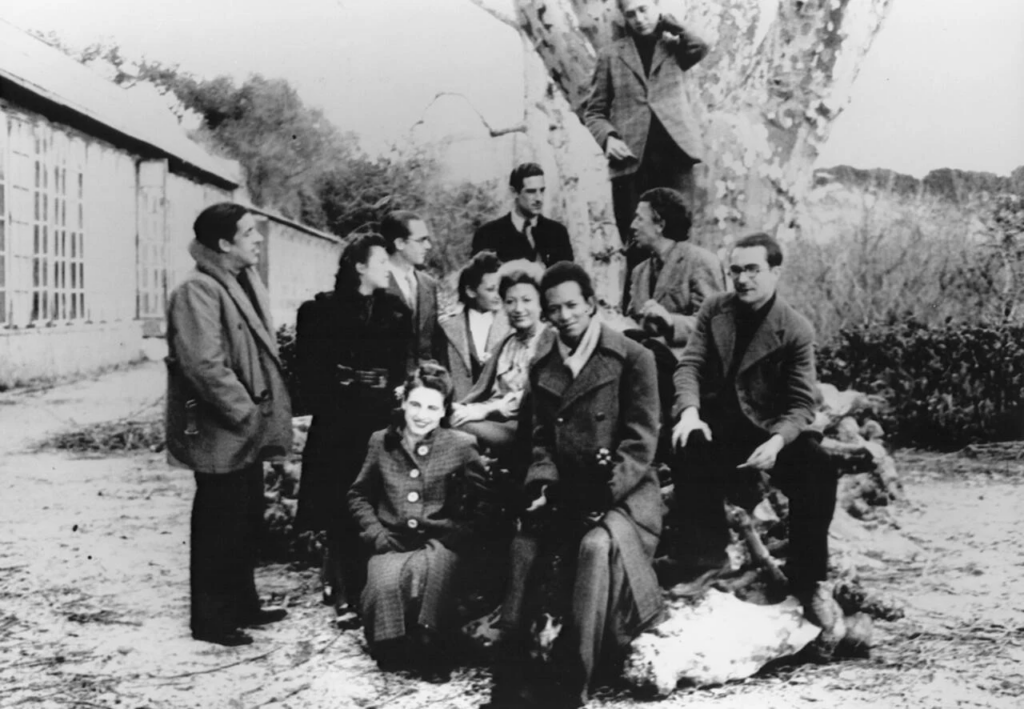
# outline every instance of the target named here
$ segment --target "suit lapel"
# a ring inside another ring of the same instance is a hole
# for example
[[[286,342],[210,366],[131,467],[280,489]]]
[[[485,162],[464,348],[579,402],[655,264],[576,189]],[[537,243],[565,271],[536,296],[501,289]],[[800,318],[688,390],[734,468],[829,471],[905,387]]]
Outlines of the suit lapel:
[[[418,323],[418,329],[422,330],[427,319],[433,317],[431,297],[425,278],[417,269],[414,273],[417,285],[416,300],[417,298],[416,316]]]
[[[641,82],[646,86],[647,80],[639,53],[636,48],[635,43],[631,38],[627,37],[622,41],[618,55],[625,64],[631,69]]]
[[[651,63],[650,76],[653,77],[661,64],[669,57],[669,53],[663,41],[659,39],[656,43]]]
[[[683,242],[677,242],[666,255],[665,262],[662,267],[657,280],[654,286],[653,299],[659,302],[666,291],[678,286],[679,280],[686,254]],[[650,273],[650,266],[647,271]]]
[[[461,308],[442,322],[442,328],[466,367],[467,371],[471,370],[471,361],[468,329],[467,324],[467,314],[465,308]]]
[[[711,327],[715,342],[723,368],[727,371],[731,365],[735,345],[736,331],[733,308],[723,308],[722,312],[716,315],[712,319]]]
[[[601,350],[599,345],[578,375],[565,390],[558,410],[563,411],[571,407],[574,402],[589,392],[616,378],[620,370],[612,364],[608,355]],[[562,369],[568,373],[568,368],[563,366]]]
[[[783,321],[783,305],[777,298],[771,310],[757,329],[751,342],[744,355],[737,372],[737,376],[774,351],[780,348],[782,344],[782,336],[784,332]]]
[[[221,283],[233,301],[252,332],[279,364],[276,342],[269,332],[268,324],[258,315],[251,301],[236,278],[228,272],[221,269],[200,265],[201,269]],[[267,313],[269,309],[265,290],[258,276],[254,271],[250,271],[249,276],[261,308]]]

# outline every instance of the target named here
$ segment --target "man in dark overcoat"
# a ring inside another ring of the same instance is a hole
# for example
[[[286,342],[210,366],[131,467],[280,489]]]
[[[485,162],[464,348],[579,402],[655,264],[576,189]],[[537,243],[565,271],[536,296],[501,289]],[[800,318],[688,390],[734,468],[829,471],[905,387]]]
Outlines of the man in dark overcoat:
[[[626,28],[626,36],[609,44],[599,53],[591,90],[582,112],[583,120],[608,159],[616,224],[624,243],[628,243],[634,211],[641,193],[655,187],[670,187],[683,193],[691,203],[694,198],[693,166],[701,160],[704,153],[697,114],[688,100],[685,73],[704,58],[710,49],[707,43],[660,8],[658,0],[618,0]],[[624,297],[629,298],[629,272],[643,256],[631,248],[627,252],[627,283]]]
[[[689,549],[690,562],[705,569],[723,563],[729,536],[722,502],[731,490],[742,494],[766,472],[789,500],[789,546],[785,570],[792,591],[808,609],[828,571],[827,537],[836,499],[836,472],[819,445],[821,434],[809,429],[818,402],[812,326],[776,293],[783,255],[778,243],[765,233],[739,239],[731,251],[729,271],[736,292],[711,296],[701,308],[695,328],[676,370],[673,441],[683,449],[673,474],[683,541]]]
[[[566,553],[565,563],[573,567],[570,610],[555,649],[559,681],[554,688],[512,687],[499,670],[492,706],[528,706],[536,698],[545,696],[552,706],[577,707],[585,704],[598,666],[613,664],[634,637],[661,617],[662,596],[651,564],[661,531],[663,507],[658,482],[652,464],[658,439],[660,415],[654,357],[650,351],[598,321],[593,288],[588,274],[579,265],[563,262],[548,269],[541,283],[542,307],[559,334],[547,342],[531,367],[525,417],[521,424],[531,426],[532,459],[525,476],[526,499],[532,499],[513,547],[512,576],[501,623],[513,633],[522,620],[523,599],[538,561],[571,538],[577,546]],[[532,524],[531,519],[544,514],[554,517],[553,526]]]
[[[250,213],[240,205],[220,202],[205,209],[194,222],[195,239],[189,249],[197,266],[170,295],[167,314],[168,378],[166,437],[170,461],[194,469],[197,487],[191,517],[191,630],[196,639],[232,646],[251,643],[253,639],[239,628],[280,620],[287,613],[281,608],[262,608],[253,582],[258,537],[264,516],[263,460],[289,451],[292,435],[290,404],[282,373],[267,293],[256,270],[262,238]]]
[[[573,261],[573,253],[568,232],[564,225],[546,217],[542,213],[546,187],[543,169],[536,163],[525,163],[516,167],[511,173],[509,183],[514,199],[513,207],[509,214],[484,224],[475,231],[472,243],[472,255],[486,250],[494,251],[502,263],[520,259],[541,263],[546,267],[561,261]]]

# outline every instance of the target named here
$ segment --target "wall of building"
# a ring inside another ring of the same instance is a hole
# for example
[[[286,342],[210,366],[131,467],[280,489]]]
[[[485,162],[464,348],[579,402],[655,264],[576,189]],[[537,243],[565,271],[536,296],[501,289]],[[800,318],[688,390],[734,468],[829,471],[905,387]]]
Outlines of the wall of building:
[[[294,324],[298,307],[319,292],[332,289],[341,249],[340,242],[305,232],[294,227],[268,219],[260,226],[265,238],[263,256],[267,266],[265,276],[270,293],[272,314],[275,325]]]

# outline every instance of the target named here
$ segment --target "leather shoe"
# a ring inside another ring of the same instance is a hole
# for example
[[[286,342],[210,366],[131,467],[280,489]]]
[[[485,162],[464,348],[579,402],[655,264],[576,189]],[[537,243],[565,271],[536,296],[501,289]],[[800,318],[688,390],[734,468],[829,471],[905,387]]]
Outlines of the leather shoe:
[[[264,607],[244,619],[242,624],[249,627],[256,626],[260,626],[279,621],[287,617],[288,612],[285,608],[277,607]]]
[[[252,644],[254,639],[246,633],[238,629],[233,629],[229,630],[208,632],[193,632],[192,635],[195,640],[217,644],[228,647],[234,647]]]

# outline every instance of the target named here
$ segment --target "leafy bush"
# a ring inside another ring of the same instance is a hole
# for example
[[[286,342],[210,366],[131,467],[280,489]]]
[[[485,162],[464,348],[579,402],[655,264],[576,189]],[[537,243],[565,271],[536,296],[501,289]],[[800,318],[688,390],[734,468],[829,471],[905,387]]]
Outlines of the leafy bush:
[[[296,364],[296,329],[294,324],[285,324],[278,329],[276,335],[285,383],[291,399],[293,416],[302,416],[308,414],[301,396]]]
[[[850,388],[884,396],[891,406],[882,423],[894,444],[943,449],[958,448],[970,443],[1022,437],[1024,403],[1024,325],[955,325],[929,326],[913,321],[902,324],[865,326],[843,329],[834,345],[819,348],[819,377],[843,389]]]

